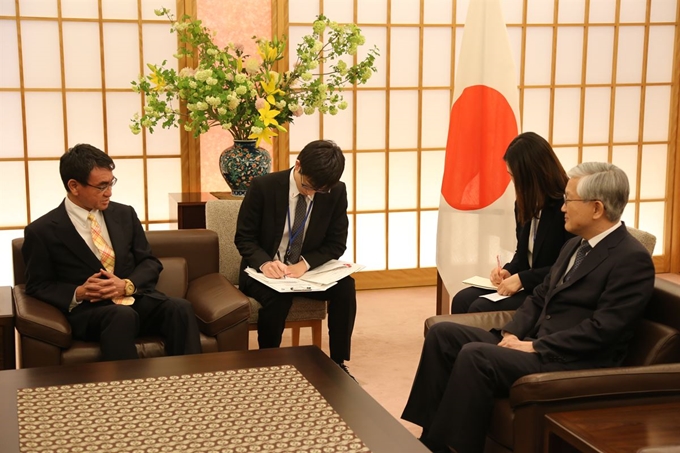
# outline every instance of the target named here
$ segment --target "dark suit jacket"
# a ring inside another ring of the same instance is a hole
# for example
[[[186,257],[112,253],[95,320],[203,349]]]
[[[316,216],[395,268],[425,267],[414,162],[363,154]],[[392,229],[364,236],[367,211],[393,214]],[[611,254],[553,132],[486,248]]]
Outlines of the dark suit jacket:
[[[258,270],[262,264],[273,259],[280,244],[288,211],[290,169],[268,174],[254,179],[243,201],[239,212],[235,237],[235,244],[243,258],[241,264],[240,285],[244,285],[247,274],[243,271],[248,266]],[[314,204],[302,247],[301,254],[312,269],[332,259],[338,259],[345,251],[348,232],[347,197],[345,184],[340,182],[327,194],[316,193],[314,197]]]
[[[564,200],[548,199],[542,210],[534,244],[532,266],[529,265],[528,256],[528,250],[531,228],[531,221],[523,225],[518,221],[516,225],[517,247],[513,260],[503,267],[512,274],[519,274],[520,279],[527,294],[531,294],[536,286],[542,282],[557,258],[564,243],[574,235],[564,230],[564,213],[560,212]],[[515,204],[515,215],[517,219],[517,210]]]
[[[64,201],[60,206],[34,221],[25,228],[22,253],[26,266],[27,293],[58,308],[67,313],[77,286],[81,285],[91,276],[99,271],[103,266],[79,234],[67,214]],[[135,296],[146,295],[159,299],[167,299],[165,295],[155,290],[155,286],[162,268],[160,261],[151,254],[151,250],[140,222],[133,208],[129,206],[111,202],[106,210],[102,211],[115,254],[115,265],[114,274],[122,279],[129,279],[137,286]]]
[[[536,338],[532,345],[543,360],[565,362],[581,361],[592,362],[594,367],[618,366],[623,361],[636,321],[642,314],[652,294],[655,270],[649,253],[622,225],[596,245],[576,270],[568,282],[557,285],[564,274],[570,258],[580,244],[581,238],[576,237],[566,243],[555,264],[543,282],[516,312],[514,318],[503,329],[522,339]]]

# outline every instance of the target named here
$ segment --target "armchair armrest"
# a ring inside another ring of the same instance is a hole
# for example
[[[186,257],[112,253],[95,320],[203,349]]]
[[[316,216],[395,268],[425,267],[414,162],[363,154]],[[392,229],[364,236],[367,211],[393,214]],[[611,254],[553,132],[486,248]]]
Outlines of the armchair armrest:
[[[198,320],[200,330],[206,335],[215,336],[221,332],[247,320],[250,313],[250,306],[248,298],[228,281],[222,274],[212,273],[198,278],[190,282],[186,297],[191,303]]]
[[[540,403],[550,403],[559,401],[614,398],[619,399],[623,396],[638,396],[668,394],[680,395],[680,363],[644,366],[609,368],[543,373],[538,373],[525,376],[516,381],[511,388],[509,400],[513,408],[524,405]]]
[[[14,286],[15,312],[15,326],[20,334],[51,344],[60,348],[70,348],[72,341],[71,327],[63,313],[55,307],[47,303],[30,296],[25,293],[25,284]]]
[[[488,312],[440,315],[428,318],[425,322],[425,334],[435,324],[442,322],[453,322],[464,325],[481,328],[485,330],[490,330],[494,328],[499,329],[511,321],[515,311],[497,311],[495,312]]]

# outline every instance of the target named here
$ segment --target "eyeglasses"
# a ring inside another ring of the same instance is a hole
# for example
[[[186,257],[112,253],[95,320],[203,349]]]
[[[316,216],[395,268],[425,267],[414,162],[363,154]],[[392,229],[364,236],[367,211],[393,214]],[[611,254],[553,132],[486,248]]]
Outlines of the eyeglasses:
[[[581,202],[588,202],[595,201],[597,200],[581,199],[569,199],[566,194],[563,194],[563,200],[565,205],[569,203],[570,202],[578,201]]]
[[[111,182],[107,184],[97,185],[92,185],[88,183],[84,183],[88,186],[96,189],[100,192],[103,192],[110,188],[112,188],[117,183],[117,179],[115,176],[111,181]]]
[[[330,189],[317,189],[306,183],[304,179],[303,180],[304,176],[301,172],[300,174],[301,182],[301,187],[305,189],[306,190],[322,194],[326,194],[330,193]]]

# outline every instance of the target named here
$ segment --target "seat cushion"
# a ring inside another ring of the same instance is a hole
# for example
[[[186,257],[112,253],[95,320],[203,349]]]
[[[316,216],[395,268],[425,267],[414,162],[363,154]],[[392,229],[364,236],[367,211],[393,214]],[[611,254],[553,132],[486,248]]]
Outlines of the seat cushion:
[[[326,301],[319,301],[302,297],[294,297],[293,303],[286,319],[286,321],[323,320],[326,316]],[[250,306],[250,316],[248,320],[249,324],[254,324],[258,322],[259,310],[262,306],[258,301],[250,297],[249,296]]]
[[[164,267],[160,274],[156,289],[170,297],[185,298],[188,286],[188,269],[186,260],[182,257],[165,257],[159,259]]]

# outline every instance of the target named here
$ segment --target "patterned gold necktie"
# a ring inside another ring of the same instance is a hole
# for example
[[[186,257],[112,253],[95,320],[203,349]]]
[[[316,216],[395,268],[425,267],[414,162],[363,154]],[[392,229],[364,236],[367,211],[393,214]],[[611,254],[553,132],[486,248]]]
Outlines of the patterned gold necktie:
[[[105,269],[109,272],[113,273],[115,268],[115,252],[108,244],[103,237],[101,233],[101,228],[94,215],[90,213],[87,218],[90,222],[92,239],[101,256],[100,260]],[[134,298],[121,296],[122,297],[116,297],[112,299],[114,303],[124,305],[132,305],[134,302]]]

